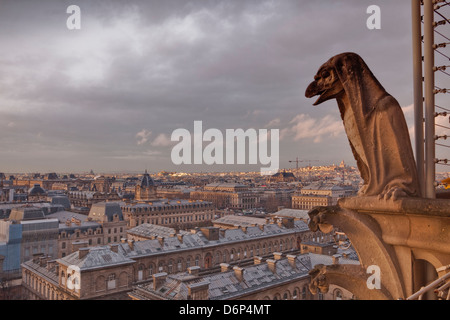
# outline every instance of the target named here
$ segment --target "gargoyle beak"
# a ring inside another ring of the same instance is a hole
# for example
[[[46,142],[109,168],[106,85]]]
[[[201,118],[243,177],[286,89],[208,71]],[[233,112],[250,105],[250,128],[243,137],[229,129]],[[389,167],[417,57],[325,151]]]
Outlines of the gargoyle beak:
[[[319,97],[313,105],[316,106],[320,104],[325,101],[325,99],[324,94],[328,91],[321,88],[319,88],[316,81],[315,81],[311,83],[306,90],[305,95],[307,98],[311,98],[315,96],[319,95]]]

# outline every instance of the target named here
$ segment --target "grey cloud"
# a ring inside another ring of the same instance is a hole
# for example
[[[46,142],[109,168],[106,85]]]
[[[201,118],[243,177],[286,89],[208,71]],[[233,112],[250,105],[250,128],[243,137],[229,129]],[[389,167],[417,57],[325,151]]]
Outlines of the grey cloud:
[[[282,125],[301,113],[317,119],[327,116],[338,118],[337,106],[330,102],[315,109],[304,95],[304,90],[320,65],[333,55],[345,51],[354,51],[360,53],[389,92],[404,105],[412,104],[411,77],[409,1],[342,1],[203,1],[148,1],[3,1],[0,6],[0,38],[5,39],[6,49],[0,60],[0,114],[5,119],[0,123],[8,136],[0,141],[0,148],[20,148],[23,156],[31,159],[38,150],[43,155],[29,164],[37,168],[51,168],[54,154],[67,155],[67,165],[79,170],[88,166],[132,169],[136,166],[147,166],[145,153],[157,154],[167,158],[170,152],[166,143],[156,143],[149,152],[150,138],[139,146],[135,136],[144,129],[153,133],[152,137],[169,136],[174,129],[181,128],[192,130],[194,120],[203,120],[205,128],[234,128],[263,127],[277,117]],[[281,157],[285,159],[306,154],[329,161],[353,160],[344,137],[330,137],[317,145],[310,141],[283,140]],[[72,33],[65,28],[65,8],[70,4],[78,4],[82,10],[82,30]],[[378,4],[382,9],[382,30],[370,31],[364,26],[368,16],[365,11],[370,4]],[[167,162],[148,158],[154,170],[166,169]],[[18,170],[11,152],[5,167]],[[78,160],[76,154],[85,155],[89,160]],[[333,159],[329,152],[330,148],[337,148]],[[38,132],[44,138],[35,143]],[[108,156],[112,159],[109,165],[104,164]],[[45,149],[50,155],[45,161]],[[26,167],[25,159],[20,165]]]

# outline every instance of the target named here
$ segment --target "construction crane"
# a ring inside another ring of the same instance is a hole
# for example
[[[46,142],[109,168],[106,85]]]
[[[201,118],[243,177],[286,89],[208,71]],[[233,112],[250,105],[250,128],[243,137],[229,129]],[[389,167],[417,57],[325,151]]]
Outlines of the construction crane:
[[[296,168],[297,178],[299,175],[299,163],[301,163],[305,162],[309,163],[309,167],[311,168],[311,162],[319,162],[319,160],[299,160],[298,156],[296,159],[297,160],[292,160],[288,162],[291,163],[296,163]]]

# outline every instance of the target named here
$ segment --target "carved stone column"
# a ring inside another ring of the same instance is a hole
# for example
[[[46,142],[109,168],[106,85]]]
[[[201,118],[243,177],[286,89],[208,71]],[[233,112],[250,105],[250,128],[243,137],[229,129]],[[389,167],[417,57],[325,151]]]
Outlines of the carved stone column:
[[[380,200],[376,197],[356,197],[341,199],[336,207],[320,207],[310,211],[310,227],[314,232],[318,229],[325,233],[331,232],[333,226],[344,231],[352,243],[360,259],[361,265],[358,271],[353,267],[343,265],[328,267],[326,273],[337,284],[351,291],[360,299],[405,299],[427,283],[420,283],[417,266],[420,261],[426,261],[437,269],[443,266],[450,265],[450,201],[442,199],[401,198],[396,200]],[[377,265],[381,271],[381,287],[376,294],[366,286],[364,280],[370,275],[365,272],[370,265]],[[436,275],[441,276],[447,271],[443,270]]]

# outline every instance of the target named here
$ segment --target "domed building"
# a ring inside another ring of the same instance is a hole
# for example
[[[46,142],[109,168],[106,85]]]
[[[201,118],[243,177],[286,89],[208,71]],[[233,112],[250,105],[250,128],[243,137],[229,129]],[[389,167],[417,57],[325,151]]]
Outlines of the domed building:
[[[47,192],[39,185],[41,184],[35,184],[33,187],[28,190],[28,201],[46,201],[47,196]]]
[[[135,199],[138,201],[151,201],[156,199],[157,197],[157,186],[156,186],[154,181],[150,175],[148,174],[147,169],[141,179],[140,184],[136,185],[135,192]]]

